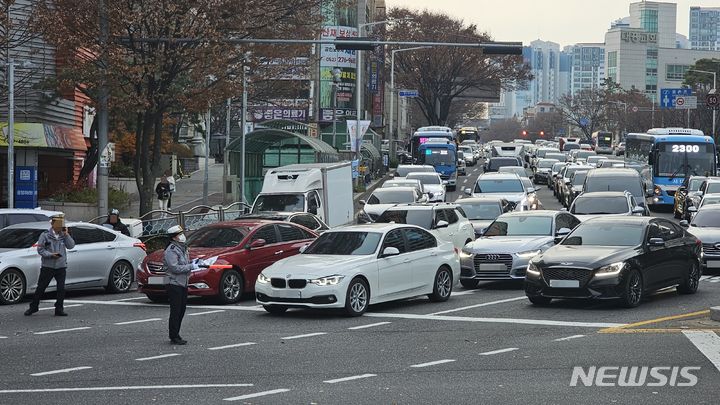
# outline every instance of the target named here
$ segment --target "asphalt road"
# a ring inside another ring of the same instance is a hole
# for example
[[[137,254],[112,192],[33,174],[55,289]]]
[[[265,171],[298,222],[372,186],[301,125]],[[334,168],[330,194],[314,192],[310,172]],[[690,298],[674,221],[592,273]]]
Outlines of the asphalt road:
[[[258,404],[576,404],[597,403],[716,404],[720,371],[720,324],[707,320],[704,315],[653,322],[661,318],[698,312],[720,303],[720,277],[704,276],[698,294],[682,297],[671,289],[651,296],[637,309],[621,309],[610,303],[555,301],[548,307],[531,307],[517,283],[487,283],[472,291],[458,286],[448,303],[431,303],[425,297],[372,307],[362,318],[348,318],[333,312],[292,310],[280,317],[268,315],[250,297],[236,305],[220,306],[206,300],[191,298],[181,335],[190,342],[187,346],[171,346],[167,340],[167,305],[153,304],[140,294],[105,295],[101,290],[71,293],[67,300],[68,318],[54,318],[50,299],[43,304],[45,309],[29,318],[22,315],[28,304],[0,307],[0,404],[117,404],[140,403],[197,404],[232,402]],[[593,367],[696,367],[697,384],[690,387],[667,386],[605,387],[570,386],[574,367]],[[546,188],[539,194],[548,210],[559,207]],[[468,185],[480,173],[469,167]]]

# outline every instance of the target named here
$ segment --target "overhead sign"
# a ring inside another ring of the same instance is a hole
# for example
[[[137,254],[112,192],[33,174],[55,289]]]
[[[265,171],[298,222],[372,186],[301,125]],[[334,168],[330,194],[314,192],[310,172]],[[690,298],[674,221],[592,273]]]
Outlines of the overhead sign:
[[[419,97],[419,92],[418,90],[414,90],[402,89],[398,91],[399,98],[400,97]]]
[[[660,107],[666,109],[671,109],[676,108],[676,97],[683,97],[692,96],[692,89],[688,88],[667,88],[665,89],[661,89],[660,98]],[[688,100],[684,100],[685,103]]]
[[[682,96],[675,98],[675,109],[697,109],[697,96]]]

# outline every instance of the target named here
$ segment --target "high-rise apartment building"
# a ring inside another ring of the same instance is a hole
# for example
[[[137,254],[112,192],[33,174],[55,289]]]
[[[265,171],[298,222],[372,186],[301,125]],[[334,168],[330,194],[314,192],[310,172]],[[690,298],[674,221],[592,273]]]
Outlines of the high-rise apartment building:
[[[565,48],[567,52],[571,57],[571,67],[570,92],[574,94],[585,89],[589,89],[598,88],[605,77],[605,49],[604,44],[596,43],[579,43]]]
[[[720,51],[720,7],[709,8],[701,7],[690,7],[689,37],[690,45],[692,49],[701,50]]]

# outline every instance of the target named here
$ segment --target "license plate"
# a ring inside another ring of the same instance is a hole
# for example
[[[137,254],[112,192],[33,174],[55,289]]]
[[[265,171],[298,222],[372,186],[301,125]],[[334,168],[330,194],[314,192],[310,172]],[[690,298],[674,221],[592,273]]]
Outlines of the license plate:
[[[720,261],[709,261],[709,260],[706,262],[707,268],[720,268]]]
[[[302,292],[298,290],[288,289],[277,289],[272,292],[271,297],[282,298],[302,298],[301,293]]]
[[[578,280],[550,280],[549,285],[551,286],[549,287],[560,288],[579,288],[580,284]]]
[[[500,263],[495,263],[485,264],[481,263],[478,267],[479,272],[480,271],[506,271],[508,267],[504,264]]]
[[[153,285],[163,285],[164,283],[164,277],[149,277],[148,280],[148,284]]]

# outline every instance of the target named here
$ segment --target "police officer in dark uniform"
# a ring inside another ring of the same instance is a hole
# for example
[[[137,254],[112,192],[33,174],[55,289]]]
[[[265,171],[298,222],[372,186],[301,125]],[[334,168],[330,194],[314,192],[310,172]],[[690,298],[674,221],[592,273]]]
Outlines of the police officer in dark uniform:
[[[183,345],[188,344],[179,334],[187,303],[187,296],[188,280],[192,271],[201,268],[208,266],[198,261],[190,261],[188,249],[186,245],[186,239],[183,228],[179,224],[168,229],[167,233],[172,239],[164,253],[164,266],[166,271],[165,284],[170,306],[169,325],[169,337],[172,344]]]

